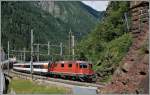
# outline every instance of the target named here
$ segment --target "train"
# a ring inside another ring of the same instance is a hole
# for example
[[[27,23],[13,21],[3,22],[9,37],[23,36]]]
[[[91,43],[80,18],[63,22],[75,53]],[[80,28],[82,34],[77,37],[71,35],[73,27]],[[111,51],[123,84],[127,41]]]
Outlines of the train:
[[[58,61],[54,62],[50,61],[48,62],[33,62],[32,66],[33,70],[32,68],[32,73],[40,75],[44,75],[50,77],[59,78],[75,80],[90,82],[95,82],[96,80],[96,76],[94,70],[92,69],[93,67],[94,66],[90,63],[86,61]],[[13,70],[26,73],[31,73],[31,63],[15,63],[17,64],[13,64]]]

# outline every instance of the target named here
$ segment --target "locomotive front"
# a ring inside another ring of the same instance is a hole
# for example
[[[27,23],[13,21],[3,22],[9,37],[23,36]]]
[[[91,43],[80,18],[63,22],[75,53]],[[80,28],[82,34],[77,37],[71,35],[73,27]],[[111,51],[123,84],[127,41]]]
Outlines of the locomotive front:
[[[81,81],[94,81],[92,82],[96,81],[96,76],[94,70],[91,68],[93,67],[91,63],[84,61],[77,61],[77,62],[79,65],[78,74],[79,72],[79,77]]]

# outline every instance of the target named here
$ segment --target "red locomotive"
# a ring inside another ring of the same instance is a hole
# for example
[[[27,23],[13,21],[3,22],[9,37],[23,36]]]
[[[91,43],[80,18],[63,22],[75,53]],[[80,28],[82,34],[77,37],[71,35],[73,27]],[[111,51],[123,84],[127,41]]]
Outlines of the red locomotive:
[[[33,65],[33,72],[36,74],[43,74],[48,76],[69,79],[71,79],[83,81],[95,81],[96,77],[95,79],[95,74],[93,70],[92,69],[92,64],[85,61],[58,61],[54,62],[34,62]],[[13,65],[13,69],[18,71],[27,72],[29,73],[31,70],[30,66],[32,65],[29,63],[18,63]]]
[[[48,71],[49,71],[50,75],[54,75],[58,77],[65,77],[69,78],[80,79],[81,81],[85,81],[85,80],[89,81],[93,81],[92,80],[95,75],[93,70],[92,69],[92,64],[89,63],[85,61],[57,61],[59,62],[55,62],[55,63],[50,65],[50,67]]]

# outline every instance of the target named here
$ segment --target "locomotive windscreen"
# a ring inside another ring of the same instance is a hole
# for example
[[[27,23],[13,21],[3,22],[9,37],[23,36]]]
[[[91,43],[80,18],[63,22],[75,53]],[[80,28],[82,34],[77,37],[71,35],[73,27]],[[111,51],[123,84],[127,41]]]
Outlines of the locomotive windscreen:
[[[80,64],[80,68],[87,68],[88,66],[87,65],[89,64],[81,63]]]

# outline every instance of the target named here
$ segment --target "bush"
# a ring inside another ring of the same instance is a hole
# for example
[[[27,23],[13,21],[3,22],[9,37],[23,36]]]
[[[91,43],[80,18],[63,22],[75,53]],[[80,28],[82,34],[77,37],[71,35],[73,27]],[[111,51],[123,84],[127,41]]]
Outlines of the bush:
[[[104,50],[104,51],[99,54],[99,59],[96,65],[96,69],[95,67],[96,72],[98,72],[102,74],[103,73],[105,73],[105,74],[106,78],[110,78],[108,76],[113,74],[114,71],[119,64],[122,58],[124,57],[132,43],[132,38],[130,34],[125,34],[120,37],[111,41],[112,42],[109,42]],[[108,72],[106,73],[104,72]]]

